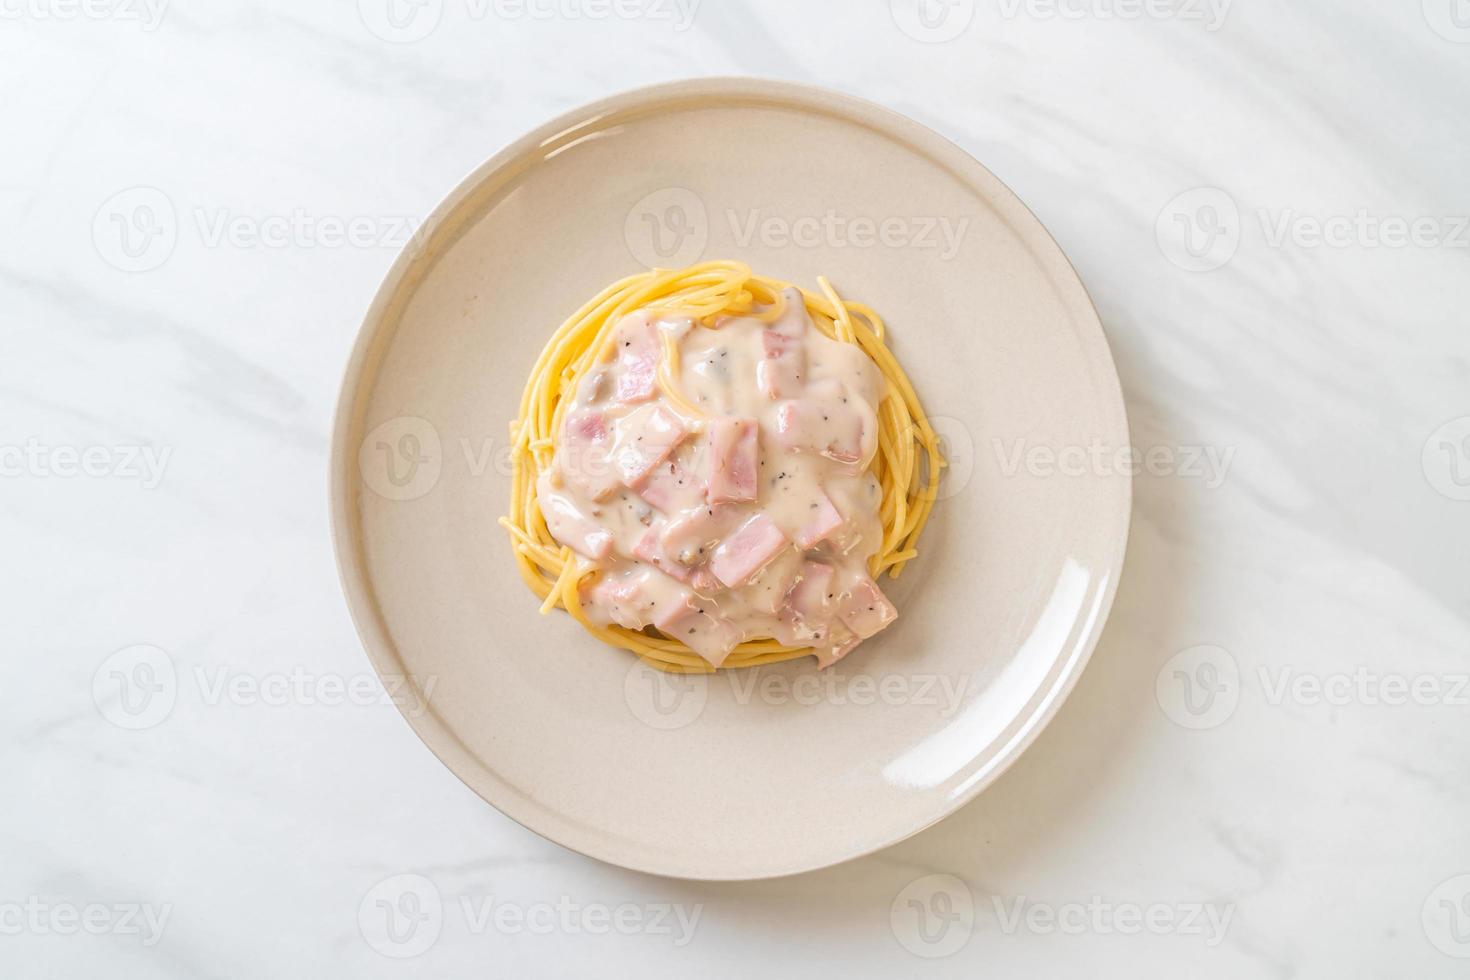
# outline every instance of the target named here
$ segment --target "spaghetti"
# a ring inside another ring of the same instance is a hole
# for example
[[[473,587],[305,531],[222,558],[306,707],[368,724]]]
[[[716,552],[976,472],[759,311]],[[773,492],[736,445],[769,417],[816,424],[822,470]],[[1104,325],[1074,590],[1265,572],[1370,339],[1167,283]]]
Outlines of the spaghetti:
[[[917,542],[936,502],[943,460],[936,435],[907,376],[886,343],[884,322],[870,306],[842,299],[825,278],[819,278],[820,292],[788,292],[790,285],[755,273],[737,261],[710,261],[679,270],[651,270],[612,283],[576,311],[553,334],[536,361],[521,399],[519,417],[510,424],[512,484],[509,514],[499,521],[509,532],[519,573],[541,600],[543,613],[562,607],[590,633],[610,645],[629,651],[656,667],[678,673],[708,673],[715,668],[686,644],[650,628],[639,630],[593,622],[582,607],[581,591],[598,567],[552,537],[538,497],[538,479],[552,464],[567,409],[585,376],[612,356],[611,345],[615,326],[629,313],[646,310],[683,316],[716,330],[727,317],[755,318],[770,323],[782,315],[785,296],[801,296],[813,325],[829,339],[855,346],[869,357],[882,376],[883,393],[877,407],[877,449],[868,468],[882,491],[878,511],[883,540],[868,562],[870,575],[896,578],[917,553]],[[815,653],[811,646],[784,644],[771,637],[741,641],[720,665],[724,668],[741,668],[787,660]],[[663,397],[692,420],[704,415],[679,392],[679,347],[664,333],[655,381]]]

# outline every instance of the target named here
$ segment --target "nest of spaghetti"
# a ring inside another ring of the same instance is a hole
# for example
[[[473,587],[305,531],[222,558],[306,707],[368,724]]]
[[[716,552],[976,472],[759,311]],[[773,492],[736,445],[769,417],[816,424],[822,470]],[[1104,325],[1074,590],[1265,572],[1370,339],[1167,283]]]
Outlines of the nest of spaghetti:
[[[519,415],[510,425],[512,484],[508,514],[499,521],[508,530],[520,576],[541,600],[543,615],[561,607],[604,644],[631,652],[656,668],[679,673],[709,673],[717,668],[686,643],[651,626],[640,629],[594,622],[583,607],[585,591],[596,583],[601,567],[554,538],[538,497],[538,482],[553,465],[566,414],[583,380],[612,357],[615,328],[628,315],[642,310],[683,317],[715,331],[732,318],[756,318],[769,322],[780,315],[787,297],[799,295],[814,328],[833,341],[857,346],[879,370],[883,390],[876,407],[877,441],[868,468],[881,491],[877,517],[882,529],[881,542],[868,559],[869,576],[897,578],[918,553],[918,541],[936,503],[944,461],[939,440],[906,373],[887,344],[884,321],[870,306],[842,298],[824,277],[815,293],[753,272],[737,261],[711,261],[676,270],[651,270],[614,282],[588,301],[556,329],[537,358],[521,398]],[[819,653],[813,646],[780,642],[774,636],[745,638],[719,662],[720,669],[741,669]],[[677,348],[666,348],[658,384],[677,399],[669,369],[677,375]]]

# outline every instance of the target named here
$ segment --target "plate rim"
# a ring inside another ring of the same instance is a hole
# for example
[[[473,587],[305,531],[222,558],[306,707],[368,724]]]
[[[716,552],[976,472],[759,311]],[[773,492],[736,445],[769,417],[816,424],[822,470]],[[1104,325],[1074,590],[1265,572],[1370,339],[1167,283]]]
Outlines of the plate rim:
[[[898,138],[975,182],[989,184],[996,200],[1021,209],[1038,235],[1025,244],[1046,246],[1048,254],[1035,256],[1048,272],[1062,274],[1077,291],[1074,313],[1086,319],[1077,326],[1094,338],[1101,356],[1100,398],[1112,406],[1119,428],[1118,449],[1132,450],[1126,403],[1111,346],[1094,302],[1081,276],[1046,226],[1013,190],[965,149],[941,133],[881,104],[833,88],[757,77],[709,75],[636,87],[568,109],[502,147],[468,174],[440,200],[385,273],[358,328],[338,391],[333,418],[328,481],[329,524],[338,579],[358,639],[380,679],[407,676],[378,608],[362,556],[360,522],[356,512],[357,454],[349,449],[369,361],[387,321],[386,315],[420,259],[432,253],[424,246],[445,228],[447,219],[493,177],[537,147],[613,112],[668,110],[683,102],[710,100],[762,102],[824,112]],[[655,867],[625,855],[593,853],[532,824],[528,815],[538,808],[515,806],[516,791],[481,763],[437,714],[393,698],[400,714],[432,754],[472,792],[509,819],[546,840],[591,859],[629,870],[679,880],[718,882],[768,880],[820,870],[865,857],[913,837],[957,812],[1002,776],[1050,724],[1079,681],[1110,619],[1130,541],[1134,478],[1123,473],[1118,532],[1120,541],[1110,566],[1097,570],[1107,578],[1092,622],[1078,642],[1073,661],[1056,680],[1051,695],[1025,718],[1023,727],[981,776],[920,824],[874,843],[862,842],[845,855],[796,862],[759,873],[704,873]],[[470,781],[468,770],[486,773],[501,790],[498,800]]]

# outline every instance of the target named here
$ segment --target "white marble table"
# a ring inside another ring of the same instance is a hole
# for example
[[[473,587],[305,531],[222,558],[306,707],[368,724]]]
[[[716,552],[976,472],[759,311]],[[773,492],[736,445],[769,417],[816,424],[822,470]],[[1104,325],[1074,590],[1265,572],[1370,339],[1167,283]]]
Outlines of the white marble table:
[[[0,1],[0,521],[7,674],[0,684],[0,974],[9,977],[643,976],[1460,977],[1470,970],[1470,242],[1465,105],[1470,96],[1470,6],[1463,1],[971,0],[839,3],[707,0],[442,0],[311,3],[138,0]],[[325,461],[336,385],[361,315],[406,229],[485,156],[550,115],[618,89],[698,74],[754,74],[828,85],[890,105],[954,138],[1008,182],[1050,227],[1092,290],[1119,361],[1135,441],[1154,461],[1138,478],[1129,561],[1109,628],[1079,687],[1045,734],[997,784],[953,818],[889,851],[817,874],[762,883],[703,886],[623,873],[550,845],[484,805],[431,757],[376,688],[339,594],[326,528]],[[420,896],[420,931],[385,934],[379,899],[407,912]]]

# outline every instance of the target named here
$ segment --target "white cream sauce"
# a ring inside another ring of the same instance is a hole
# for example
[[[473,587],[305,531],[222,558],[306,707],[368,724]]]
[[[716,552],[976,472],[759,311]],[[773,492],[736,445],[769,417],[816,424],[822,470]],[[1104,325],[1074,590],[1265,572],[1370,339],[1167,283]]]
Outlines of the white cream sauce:
[[[650,629],[684,641],[716,666],[741,640],[774,637],[787,644],[814,646],[824,667],[890,622],[896,613],[867,575],[867,562],[881,545],[880,487],[868,470],[877,447],[877,409],[886,382],[872,360],[856,346],[829,339],[812,325],[799,291],[790,290],[781,316],[769,325],[754,317],[724,318],[712,329],[683,318],[643,310],[620,321],[603,360],[588,374],[567,411],[553,466],[544,473],[537,488],[550,533],[598,571],[583,587],[584,612],[595,622]],[[665,375],[691,412],[669,397],[654,375],[666,370],[665,339],[676,347],[679,371]]]

